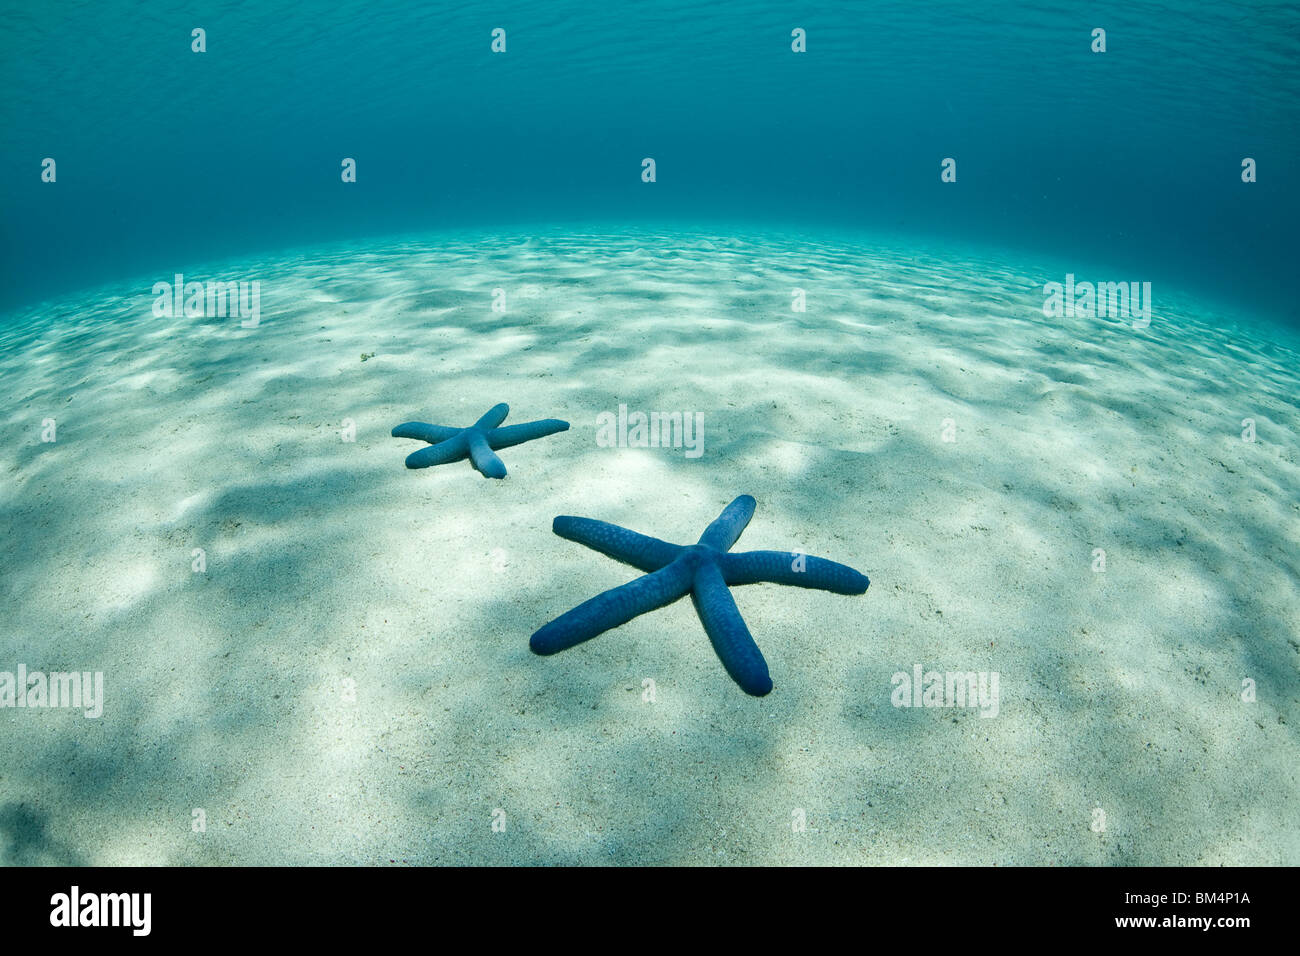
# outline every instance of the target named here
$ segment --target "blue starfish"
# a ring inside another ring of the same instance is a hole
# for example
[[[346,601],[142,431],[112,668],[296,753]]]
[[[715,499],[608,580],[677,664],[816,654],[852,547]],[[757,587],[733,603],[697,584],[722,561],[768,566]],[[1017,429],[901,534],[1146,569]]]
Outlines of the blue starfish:
[[[728,553],[751,519],[757,504],[753,496],[738,496],[708,527],[695,545],[679,546],[598,520],[560,515],[553,522],[553,532],[646,572],[644,576],[595,596],[537,630],[530,639],[530,648],[541,656],[557,653],[690,594],[701,621],[725,669],[746,693],[761,697],[773,688],[766,661],[750,634],[729,591],[730,586],[760,582],[769,582],[820,589],[845,594],[863,594],[870,584],[866,576],[847,566],[817,557],[777,551]]]
[[[431,443],[431,447],[418,450],[407,457],[405,463],[408,468],[415,469],[457,461],[469,457],[474,467],[486,477],[501,479],[507,475],[506,466],[493,450],[508,447],[569,429],[569,423],[556,419],[548,419],[498,428],[509,412],[508,404],[502,403],[493,407],[472,426],[460,428],[416,422],[403,423],[392,430],[392,437],[419,439]]]

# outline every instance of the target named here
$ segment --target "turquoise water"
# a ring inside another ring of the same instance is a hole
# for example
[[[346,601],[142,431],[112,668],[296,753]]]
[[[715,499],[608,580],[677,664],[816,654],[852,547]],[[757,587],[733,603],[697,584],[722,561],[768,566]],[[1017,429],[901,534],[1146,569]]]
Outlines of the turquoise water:
[[[165,275],[222,258],[399,233],[582,223],[688,225],[719,221],[738,234],[756,227],[835,228],[954,239],[1087,262],[1170,289],[1188,287],[1285,322],[1300,322],[1289,281],[1300,192],[1295,166],[1300,125],[1300,11],[1287,3],[821,3],[799,10],[778,3],[341,3],[315,7],[284,3],[6,3],[0,31],[0,306],[15,306],[129,275]],[[940,161],[957,159],[957,183],[940,182]],[[1258,182],[1241,182],[1242,158],[1257,160]],[[357,160],[357,183],[341,183],[340,162]],[[207,52],[191,52],[191,29],[205,29]],[[645,157],[656,159],[656,183],[640,181]],[[506,52],[493,54],[491,30],[506,30]],[[57,161],[55,184],[40,179],[45,157]],[[1106,53],[1090,51],[1096,27],[1106,29]],[[806,53],[790,49],[795,28],[806,30]]]
[[[1300,12],[1281,4],[822,3],[798,12],[770,3],[238,4],[0,3],[0,539],[0,810],[0,864],[306,863],[1293,864],[1300,859],[1300,700],[1296,692],[1300,503],[1300,323],[1293,287]],[[741,548],[826,557],[870,577],[865,595],[761,584],[735,587],[736,607],[771,668],[772,693],[751,697],[727,675],[689,599],[661,607],[551,657],[530,651],[531,635],[637,572],[553,531],[556,516],[588,517],[685,543],[743,494],[757,502]],[[558,417],[570,428],[505,450],[508,478],[488,481],[463,461],[409,470],[399,422],[467,426],[501,402],[511,424]],[[627,411],[699,421],[700,455],[603,439],[601,420]],[[256,285],[257,315],[160,307],[153,287],[180,273],[188,282]],[[917,672],[998,676],[992,711],[894,693]],[[15,698],[31,673],[103,676],[93,713]],[[1051,307],[1053,283],[1144,292],[1127,315]]]

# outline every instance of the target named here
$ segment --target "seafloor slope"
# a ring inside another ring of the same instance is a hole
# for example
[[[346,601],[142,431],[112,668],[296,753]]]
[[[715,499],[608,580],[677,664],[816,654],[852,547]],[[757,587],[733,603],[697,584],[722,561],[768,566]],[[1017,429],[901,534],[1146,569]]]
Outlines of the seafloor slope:
[[[1044,318],[1042,284],[1065,276],[1008,261],[792,240],[629,235],[614,238],[454,239],[213,266],[190,280],[259,280],[261,321],[152,316],[151,278],[12,317],[0,333],[0,669],[103,671],[104,715],[0,708],[0,861],[9,863],[450,862],[1298,863],[1300,547],[1300,356],[1274,333],[1157,288],[1150,327],[1118,319]],[[669,607],[550,659],[529,654],[528,635],[567,608],[637,573],[550,533],[555,514],[583,514],[686,542],[740,492],[760,503],[742,548],[798,548],[855,566],[873,579],[863,598],[759,585],[735,593],[776,681],[769,698],[747,698],[722,671],[688,601]],[[412,473],[401,463],[416,446],[388,435],[403,420],[467,424],[501,400],[518,420],[563,417],[573,430],[510,450],[508,480],[484,481],[465,462]],[[924,669],[999,672],[999,711],[893,707],[892,674]],[[703,451],[601,447],[595,420],[619,409],[703,414]],[[807,311],[791,311],[792,289],[806,290]],[[43,420],[55,419],[57,441],[42,443]]]

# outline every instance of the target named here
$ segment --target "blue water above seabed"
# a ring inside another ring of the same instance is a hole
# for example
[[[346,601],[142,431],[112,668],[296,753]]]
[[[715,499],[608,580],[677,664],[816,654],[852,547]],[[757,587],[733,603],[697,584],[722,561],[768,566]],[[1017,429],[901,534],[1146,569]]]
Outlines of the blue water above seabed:
[[[1293,286],[1300,109],[1300,6],[1280,3],[823,3],[542,2],[458,3],[0,3],[0,307],[9,308],[140,273],[166,279],[189,263],[424,230],[561,228],[567,223],[694,228],[727,222],[735,235],[790,227],[805,235],[856,228],[923,240],[941,237],[1109,271],[1086,279],[1141,280],[1203,292],[1240,309],[1300,326]],[[1246,155],[1258,161],[1258,183],[1242,184],[1239,165]],[[340,182],[341,158],[357,159],[358,183]],[[942,158],[957,158],[958,183],[940,182]],[[193,27],[206,29],[208,53],[189,52]],[[58,183],[41,183],[41,160],[57,159]],[[492,28],[507,29],[507,53],[490,52]],[[1090,52],[1092,28],[1107,29],[1107,53]],[[790,31],[805,28],[809,52],[791,53]],[[656,159],[658,182],[641,182],[642,157]]]

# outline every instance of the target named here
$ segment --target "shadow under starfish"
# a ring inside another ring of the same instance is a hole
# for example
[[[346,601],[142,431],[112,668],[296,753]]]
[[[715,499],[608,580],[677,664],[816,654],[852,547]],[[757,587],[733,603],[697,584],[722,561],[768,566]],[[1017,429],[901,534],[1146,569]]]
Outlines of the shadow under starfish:
[[[820,589],[843,594],[864,594],[869,585],[868,577],[845,565],[796,552],[766,551],[728,553],[752,517],[757,503],[751,495],[738,496],[708,527],[695,546],[676,545],[595,519],[561,515],[553,520],[553,532],[646,572],[644,576],[599,594],[540,628],[530,639],[531,650],[542,655],[554,654],[621,625],[642,614],[670,604],[689,593],[703,625],[725,670],[747,694],[763,696],[773,689],[766,662],[727,588],[737,585],[766,582]]]
[[[417,439],[432,443],[431,447],[420,449],[407,457],[405,463],[408,468],[417,469],[456,461],[469,457],[474,467],[486,477],[501,479],[507,475],[506,466],[493,450],[508,447],[569,429],[569,423],[554,418],[498,428],[509,412],[508,404],[502,403],[493,407],[472,426],[460,428],[411,421],[397,426],[391,431],[392,437]]]

